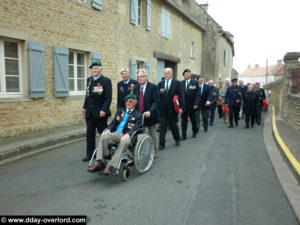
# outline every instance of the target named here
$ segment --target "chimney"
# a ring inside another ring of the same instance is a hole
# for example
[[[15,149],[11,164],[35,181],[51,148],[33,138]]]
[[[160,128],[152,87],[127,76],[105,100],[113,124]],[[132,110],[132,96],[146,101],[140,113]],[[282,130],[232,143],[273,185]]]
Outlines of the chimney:
[[[206,13],[208,9],[208,4],[199,4],[200,8],[201,7]]]
[[[249,69],[251,69],[251,65],[249,63],[248,68]]]
[[[282,60],[277,60],[277,65],[281,65],[282,64]]]
[[[259,64],[255,64],[255,67],[256,69],[259,68]]]

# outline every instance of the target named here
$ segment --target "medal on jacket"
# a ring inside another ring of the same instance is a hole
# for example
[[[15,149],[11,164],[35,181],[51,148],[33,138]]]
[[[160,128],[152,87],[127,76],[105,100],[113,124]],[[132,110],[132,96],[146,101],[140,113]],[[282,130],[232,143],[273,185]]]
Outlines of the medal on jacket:
[[[131,84],[129,90],[130,90],[130,94],[133,94],[134,89],[135,85],[133,84]]]
[[[90,81],[86,89],[86,94],[88,98],[90,94],[90,89],[89,91],[92,79],[90,79]]]

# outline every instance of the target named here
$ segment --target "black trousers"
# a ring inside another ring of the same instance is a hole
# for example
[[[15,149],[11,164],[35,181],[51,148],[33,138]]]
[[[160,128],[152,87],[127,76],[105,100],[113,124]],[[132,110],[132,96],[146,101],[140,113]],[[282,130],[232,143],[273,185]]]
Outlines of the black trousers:
[[[161,116],[160,119],[160,129],[159,140],[159,144],[163,146],[165,145],[165,138],[167,131],[168,126],[170,127],[172,134],[173,137],[175,141],[180,141],[180,137],[179,130],[177,123],[178,122],[178,118],[177,116],[175,117]]]
[[[192,129],[193,133],[196,133],[197,132],[196,121],[196,110],[194,110],[190,113],[183,113],[181,116],[182,120],[181,121],[182,132],[182,136],[186,136],[187,126],[188,122],[188,118],[189,116],[192,124]]]
[[[234,107],[229,107],[229,119],[230,125],[233,125],[233,118],[235,122],[237,124],[238,124],[238,120],[239,116],[240,106],[232,106]]]
[[[245,122],[247,127],[249,127],[249,124],[251,118],[251,124],[253,127],[255,120],[255,115],[253,114],[245,114]]]
[[[197,110],[196,113],[196,117],[197,131],[199,131],[200,127],[200,114],[202,115],[203,125],[204,125],[204,129],[207,129],[208,127],[208,121],[209,113],[209,109],[200,109],[202,110]]]
[[[92,114],[87,118],[86,119],[87,128],[86,133],[86,140],[87,144],[86,151],[86,155],[89,157],[91,157],[94,151],[96,146],[95,144],[96,128],[100,134],[107,128],[107,117],[103,118],[95,119]]]
[[[258,107],[257,113],[255,119],[256,117],[256,122],[257,124],[261,124],[261,114],[262,108],[260,107]]]
[[[222,105],[218,105],[217,108],[218,106],[218,110],[219,118],[222,118],[223,116],[222,109]]]

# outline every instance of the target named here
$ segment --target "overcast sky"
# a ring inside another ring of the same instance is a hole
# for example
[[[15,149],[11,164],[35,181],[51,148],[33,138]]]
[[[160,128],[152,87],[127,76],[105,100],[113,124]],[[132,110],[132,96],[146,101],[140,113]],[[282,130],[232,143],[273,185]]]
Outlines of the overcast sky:
[[[229,31],[234,35],[235,49],[235,54],[233,67],[240,73],[247,69],[248,64],[255,65],[265,66],[267,57],[270,66],[276,64],[277,59],[282,59],[287,52],[296,51],[300,52],[300,0],[215,0],[197,0],[200,4],[209,3],[208,12],[222,27],[225,31]]]

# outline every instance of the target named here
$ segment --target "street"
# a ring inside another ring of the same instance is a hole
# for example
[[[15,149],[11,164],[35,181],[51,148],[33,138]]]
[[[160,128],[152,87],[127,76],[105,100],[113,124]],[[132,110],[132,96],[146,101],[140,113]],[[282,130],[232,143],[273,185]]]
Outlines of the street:
[[[209,128],[208,132],[204,133],[202,128],[196,139],[191,138],[191,125],[189,124],[188,140],[181,142],[181,147],[174,147],[174,143],[169,130],[167,136],[166,149],[160,152],[150,171],[142,175],[138,174],[135,170],[130,180],[123,182],[121,174],[117,177],[106,177],[86,172],[87,164],[80,161],[85,151],[85,141],[71,144],[57,149],[32,156],[0,167],[0,211],[2,215],[86,215],[88,219],[88,224],[103,225],[181,225],[185,224],[196,225],[297,225],[297,220],[277,178],[267,154],[263,137],[263,125],[248,129],[244,129],[244,121],[240,121],[240,126],[229,130],[222,120],[216,117],[214,126]]]

